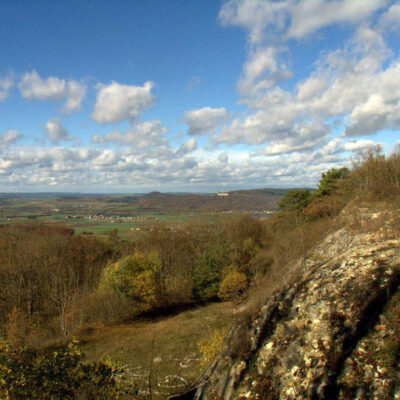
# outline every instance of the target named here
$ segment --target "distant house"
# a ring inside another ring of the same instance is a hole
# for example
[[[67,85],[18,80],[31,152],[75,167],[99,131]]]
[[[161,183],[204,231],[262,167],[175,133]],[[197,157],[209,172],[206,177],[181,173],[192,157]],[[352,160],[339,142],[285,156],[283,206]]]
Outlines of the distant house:
[[[217,196],[220,196],[225,197],[229,196],[229,193],[227,192],[217,192]]]

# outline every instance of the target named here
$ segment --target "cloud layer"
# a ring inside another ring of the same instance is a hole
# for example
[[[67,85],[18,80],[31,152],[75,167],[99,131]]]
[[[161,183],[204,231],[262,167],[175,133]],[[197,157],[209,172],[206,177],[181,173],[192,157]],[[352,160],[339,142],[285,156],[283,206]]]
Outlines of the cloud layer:
[[[207,134],[212,133],[217,129],[220,124],[228,119],[228,114],[225,108],[218,108],[204,107],[204,108],[192,110],[187,112],[182,116],[180,120],[188,125],[188,135],[203,135]]]

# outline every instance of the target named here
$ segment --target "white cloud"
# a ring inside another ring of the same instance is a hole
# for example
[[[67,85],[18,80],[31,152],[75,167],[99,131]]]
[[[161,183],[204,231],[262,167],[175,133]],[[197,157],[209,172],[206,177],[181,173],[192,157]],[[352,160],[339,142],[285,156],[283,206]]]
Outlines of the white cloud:
[[[167,140],[165,136],[166,132],[165,128],[159,120],[151,121],[142,122],[136,120],[126,132],[114,131],[107,134],[102,137],[97,134],[92,135],[92,143],[116,143],[120,145],[127,145],[138,149],[142,149],[157,146],[161,146],[166,144]]]
[[[311,76],[311,77],[302,82],[298,82],[296,86],[297,86],[297,95],[296,97],[299,102],[308,101],[317,98],[327,89],[328,83],[322,76]]]
[[[197,149],[197,142],[195,138],[190,138],[189,140],[181,145],[177,152],[178,155],[185,155]]]
[[[204,108],[192,110],[187,112],[181,117],[180,121],[185,123],[189,126],[188,133],[190,135],[205,135],[214,132],[217,127],[224,121],[228,120],[228,114],[225,108],[218,108],[204,107]]]
[[[3,102],[8,96],[8,94],[9,90],[13,87],[14,83],[14,81],[11,75],[5,77],[0,79],[0,102]]]
[[[101,166],[108,166],[117,162],[118,158],[118,156],[116,152],[110,149],[105,149],[95,158],[93,160],[93,164],[96,166],[100,165]]]
[[[1,135],[0,133],[0,146],[4,147],[14,143],[23,137],[17,130],[9,130],[5,132],[4,131]]]
[[[321,122],[335,129],[334,125],[339,120],[345,125],[344,134],[348,136],[356,136],[371,135],[383,130],[396,130],[400,128],[400,58],[396,59],[385,43],[381,32],[373,27],[361,26],[356,29],[352,38],[346,42],[343,49],[337,49],[322,55],[316,63],[316,69],[306,78],[299,82],[293,90],[283,90],[277,85],[257,92],[257,82],[250,82],[246,97],[242,101],[252,110],[246,116],[233,119],[231,123],[223,127],[219,136],[215,137],[215,143],[226,143],[230,144],[241,143],[256,145],[269,142],[266,151],[267,155],[304,150],[309,151],[326,140],[326,133],[317,129],[313,139],[298,134],[296,126],[301,126],[304,121],[314,121],[316,127]],[[260,64],[260,68],[255,68],[255,77],[264,69]],[[274,69],[276,64],[271,64]]]
[[[136,190],[163,189],[208,191],[234,187],[307,186],[315,184],[321,173],[332,167],[349,165],[348,155],[376,144],[373,140],[352,140],[359,136],[372,135],[379,130],[400,130],[400,60],[397,50],[391,51],[389,46],[394,38],[387,35],[399,26],[399,4],[382,0],[234,0],[224,2],[218,18],[224,26],[240,26],[248,33],[247,58],[237,84],[241,103],[248,109],[231,120],[226,109],[206,107],[186,112],[180,120],[188,125],[187,135],[212,135],[212,141],[221,147],[205,148],[199,145],[200,139],[182,134],[182,144],[176,148],[169,144],[166,130],[160,121],[141,122],[138,117],[154,104],[153,83],[147,81],[143,86],[123,85],[116,82],[97,86],[97,96],[92,118],[102,124],[129,120],[129,129],[112,131],[104,135],[93,135],[92,142],[99,144],[91,149],[83,147],[45,147],[11,146],[0,152],[0,188],[45,188],[49,186],[90,190]],[[67,81],[52,77],[43,80],[34,72],[25,75],[28,84],[19,89],[29,98],[64,101],[64,111],[78,109],[86,92],[77,81]],[[336,49],[324,50],[314,59],[307,60],[308,68],[301,70],[301,81],[296,74],[296,58],[290,59],[293,44],[299,52],[307,45],[318,49],[324,39],[321,29],[336,24],[332,29],[351,28],[353,37],[342,42],[330,42]],[[46,124],[48,135],[54,143],[73,139],[58,119],[52,119]],[[319,31],[317,45],[303,39]],[[15,134],[4,139],[12,145]],[[242,143],[252,146],[228,146]],[[294,81],[282,82],[292,77]]]
[[[96,121],[100,123],[108,123],[117,122],[129,119],[134,120],[146,110],[153,106],[155,98],[151,91],[155,83],[148,81],[142,86],[136,86],[122,85],[114,81],[108,85],[99,84],[97,87],[97,92],[95,108],[91,116]]]
[[[225,26],[237,26],[243,28],[248,32],[250,44],[257,45],[264,41],[266,37],[273,38],[281,37],[286,38],[301,38],[315,32],[324,27],[337,23],[359,24],[365,21],[371,14],[387,5],[390,0],[302,0],[298,1],[290,0],[229,0],[222,5],[219,15],[220,22]]]
[[[153,190],[157,188],[165,190],[184,190],[209,191],[224,188],[283,186],[309,186],[315,184],[322,173],[332,167],[349,165],[347,156],[343,156],[343,151],[357,151],[373,143],[365,140],[349,141],[342,137],[334,139],[321,148],[304,153],[296,151],[289,154],[266,155],[261,153],[251,158],[247,150],[229,149],[222,151],[216,150],[196,149],[189,154],[179,153],[167,146],[148,149],[135,153],[109,149],[101,149],[54,147],[33,148],[26,146],[11,149],[4,154],[0,153],[0,188],[10,188],[23,190],[32,189],[44,189],[50,185],[69,190],[97,191],[110,189],[117,190]],[[194,148],[193,140],[187,148]]]
[[[254,44],[262,41],[268,28],[280,31],[284,28],[287,22],[287,13],[290,7],[290,3],[286,1],[252,0],[229,0],[223,4],[219,13],[219,19],[224,26],[238,26],[248,30],[249,41]]]
[[[269,143],[265,150],[265,154],[269,155],[278,154],[288,154],[297,151],[303,151],[312,149],[321,144],[327,141],[330,131],[329,127],[321,123],[314,121],[310,122],[305,122],[295,124],[288,137],[282,140],[274,140]]]
[[[44,127],[45,131],[46,131],[48,136],[52,143],[56,144],[60,142],[61,141],[69,141],[75,139],[75,137],[70,135],[69,134],[67,130],[63,127],[61,122],[59,118],[54,118],[47,121]]]
[[[400,27],[400,4],[393,4],[380,18],[378,23],[378,27],[382,30],[395,30],[399,31]]]
[[[72,112],[81,110],[81,105],[82,101],[85,96],[87,88],[85,85],[76,81],[68,81],[67,88],[67,94],[66,96],[67,100],[62,109],[64,111],[68,114]]]
[[[361,140],[355,141],[351,140],[353,141],[348,141],[344,143],[343,144],[343,150],[346,151],[357,152],[376,146],[377,143],[371,140]]]
[[[65,99],[66,101],[61,110],[67,113],[79,111],[81,110],[81,103],[86,93],[87,88],[84,83],[73,80],[66,80],[55,77],[49,77],[46,79],[42,79],[35,71],[25,73],[18,84],[18,87],[22,96],[27,99],[30,99],[46,101],[60,101]]]
[[[317,31],[321,28],[337,23],[344,23],[357,24],[363,22],[373,13],[388,4],[388,0],[303,0],[292,4],[290,9],[291,23],[287,33],[288,37],[300,38]]]
[[[258,91],[273,87],[281,81],[291,78],[292,74],[287,67],[279,58],[279,53],[283,50],[275,47],[266,47],[264,48],[259,48],[251,52],[248,59],[244,64],[242,77],[238,80],[238,87],[240,95],[245,95],[256,96]]]

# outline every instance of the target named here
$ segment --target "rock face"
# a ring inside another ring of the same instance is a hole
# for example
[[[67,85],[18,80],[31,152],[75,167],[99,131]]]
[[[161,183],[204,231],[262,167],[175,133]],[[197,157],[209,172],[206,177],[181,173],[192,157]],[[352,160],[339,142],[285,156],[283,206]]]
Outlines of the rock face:
[[[197,389],[195,399],[394,399],[400,399],[400,293],[398,289],[400,282],[400,241],[384,223],[373,232],[363,233],[361,227],[356,231],[350,227],[344,228],[330,235],[303,260],[298,264],[301,278],[295,283],[275,293],[261,309],[258,317],[247,330],[249,348],[239,357],[233,355],[229,341],[223,354],[211,367],[204,384]],[[370,221],[376,216],[364,210],[363,221]],[[237,339],[237,332],[230,338],[230,344]]]

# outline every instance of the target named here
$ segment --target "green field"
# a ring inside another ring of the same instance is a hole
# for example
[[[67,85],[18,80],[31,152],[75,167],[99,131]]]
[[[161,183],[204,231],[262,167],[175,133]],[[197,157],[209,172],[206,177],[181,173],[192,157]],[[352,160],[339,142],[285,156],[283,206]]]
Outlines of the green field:
[[[245,191],[238,194],[239,198],[246,196],[246,200],[241,203],[233,196],[229,200],[217,198],[213,195],[188,195],[156,194],[129,196],[120,195],[50,196],[21,195],[13,197],[13,195],[0,195],[0,224],[33,222],[51,224],[60,224],[73,228],[77,234],[87,234],[106,235],[116,229],[121,236],[134,236],[150,229],[154,224],[163,223],[171,226],[193,220],[212,221],[216,218],[251,212],[261,217],[266,215],[260,202],[260,196],[266,196],[266,204],[274,204],[281,193],[275,194],[274,201],[260,191],[256,192],[256,201],[253,205],[253,210],[245,209],[250,204],[248,198],[254,197],[253,191]]]

